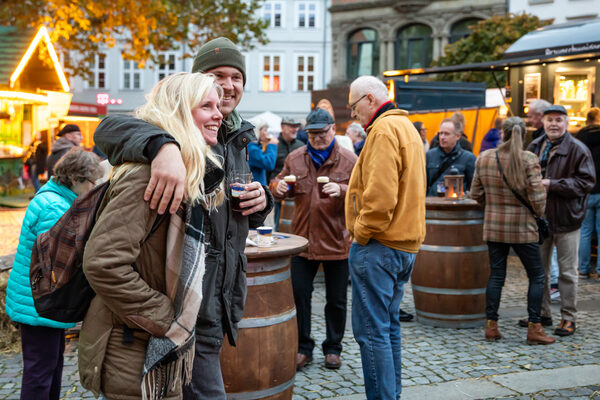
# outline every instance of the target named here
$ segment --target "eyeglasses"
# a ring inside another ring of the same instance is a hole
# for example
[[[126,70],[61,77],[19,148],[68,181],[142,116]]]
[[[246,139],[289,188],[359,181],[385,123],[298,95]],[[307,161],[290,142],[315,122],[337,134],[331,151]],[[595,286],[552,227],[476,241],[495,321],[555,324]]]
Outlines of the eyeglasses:
[[[330,128],[330,126],[328,126],[324,129],[319,131],[307,131],[307,134],[313,137],[323,137],[329,132]]]
[[[351,104],[350,104],[346,107],[352,111],[354,111],[354,109],[359,102],[368,95],[366,94],[362,96],[357,100]]]

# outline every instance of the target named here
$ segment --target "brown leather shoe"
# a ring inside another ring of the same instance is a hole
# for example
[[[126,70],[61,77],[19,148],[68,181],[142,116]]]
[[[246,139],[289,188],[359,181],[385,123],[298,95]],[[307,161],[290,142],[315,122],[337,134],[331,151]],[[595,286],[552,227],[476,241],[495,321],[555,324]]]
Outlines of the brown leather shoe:
[[[499,331],[497,321],[491,320],[486,320],[486,326],[485,337],[487,341],[495,341],[501,338],[502,338],[502,336]]]
[[[296,370],[298,371],[300,370],[307,365],[312,362],[313,359],[312,356],[308,356],[304,354],[300,353],[297,353],[296,364]]]
[[[557,328],[555,329],[554,334],[560,336],[569,336],[574,334],[576,329],[576,325],[575,322],[566,320],[561,320],[561,322]]]
[[[526,343],[529,345],[533,345],[538,344],[543,345],[547,345],[551,344],[555,342],[555,338],[550,337],[546,335],[542,327],[542,323],[535,323],[529,322]]]
[[[325,357],[325,367],[329,369],[338,369],[341,367],[342,363],[340,356],[336,354],[327,354]]]

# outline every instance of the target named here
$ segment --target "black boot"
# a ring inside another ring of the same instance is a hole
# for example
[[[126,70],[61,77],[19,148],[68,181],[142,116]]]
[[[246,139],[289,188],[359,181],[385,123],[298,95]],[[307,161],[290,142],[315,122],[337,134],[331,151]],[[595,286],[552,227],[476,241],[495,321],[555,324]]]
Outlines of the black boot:
[[[401,309],[399,311],[399,320],[402,322],[408,322],[412,321],[414,317],[412,314],[408,313]]]

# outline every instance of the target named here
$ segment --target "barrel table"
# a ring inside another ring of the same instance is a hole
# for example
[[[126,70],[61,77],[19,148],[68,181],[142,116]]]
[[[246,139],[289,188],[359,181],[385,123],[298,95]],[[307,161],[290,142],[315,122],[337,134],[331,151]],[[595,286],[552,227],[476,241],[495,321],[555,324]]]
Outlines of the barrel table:
[[[411,279],[417,321],[427,325],[451,328],[466,328],[482,326],[485,322],[485,293],[490,270],[487,246],[483,239],[483,209],[473,199],[451,200],[444,198],[426,197],[426,238],[417,255]]]
[[[246,247],[245,254],[248,259],[247,280],[248,289],[243,318],[238,325],[239,329],[236,347],[230,346],[226,339],[221,354],[221,367],[228,400],[276,399],[281,400],[288,400],[292,398],[293,385],[296,371],[296,357],[298,346],[296,311],[293,296],[290,273],[290,262],[291,256],[298,254],[308,248],[308,240],[297,235],[273,233],[277,243],[268,248]]]

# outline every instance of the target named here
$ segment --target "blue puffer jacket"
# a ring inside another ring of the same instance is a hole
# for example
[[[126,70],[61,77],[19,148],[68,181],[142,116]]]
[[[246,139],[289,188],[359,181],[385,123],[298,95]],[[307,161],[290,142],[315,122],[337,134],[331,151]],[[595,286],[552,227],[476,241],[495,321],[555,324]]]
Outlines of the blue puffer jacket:
[[[29,275],[32,250],[35,239],[40,234],[50,229],[69,208],[77,196],[76,194],[65,186],[56,182],[54,177],[42,187],[29,204],[22,225],[16,256],[9,278],[7,286],[6,313],[12,321],[34,326],[42,326],[56,328],[69,328],[75,325],[71,323],[62,323],[43,318],[38,315],[35,309],[31,292]]]
[[[274,169],[277,155],[277,146],[274,144],[268,144],[265,152],[263,152],[261,143],[256,142],[250,142],[247,147],[249,155],[248,163],[254,180],[259,182],[263,185],[268,185],[267,178],[267,173]]]

